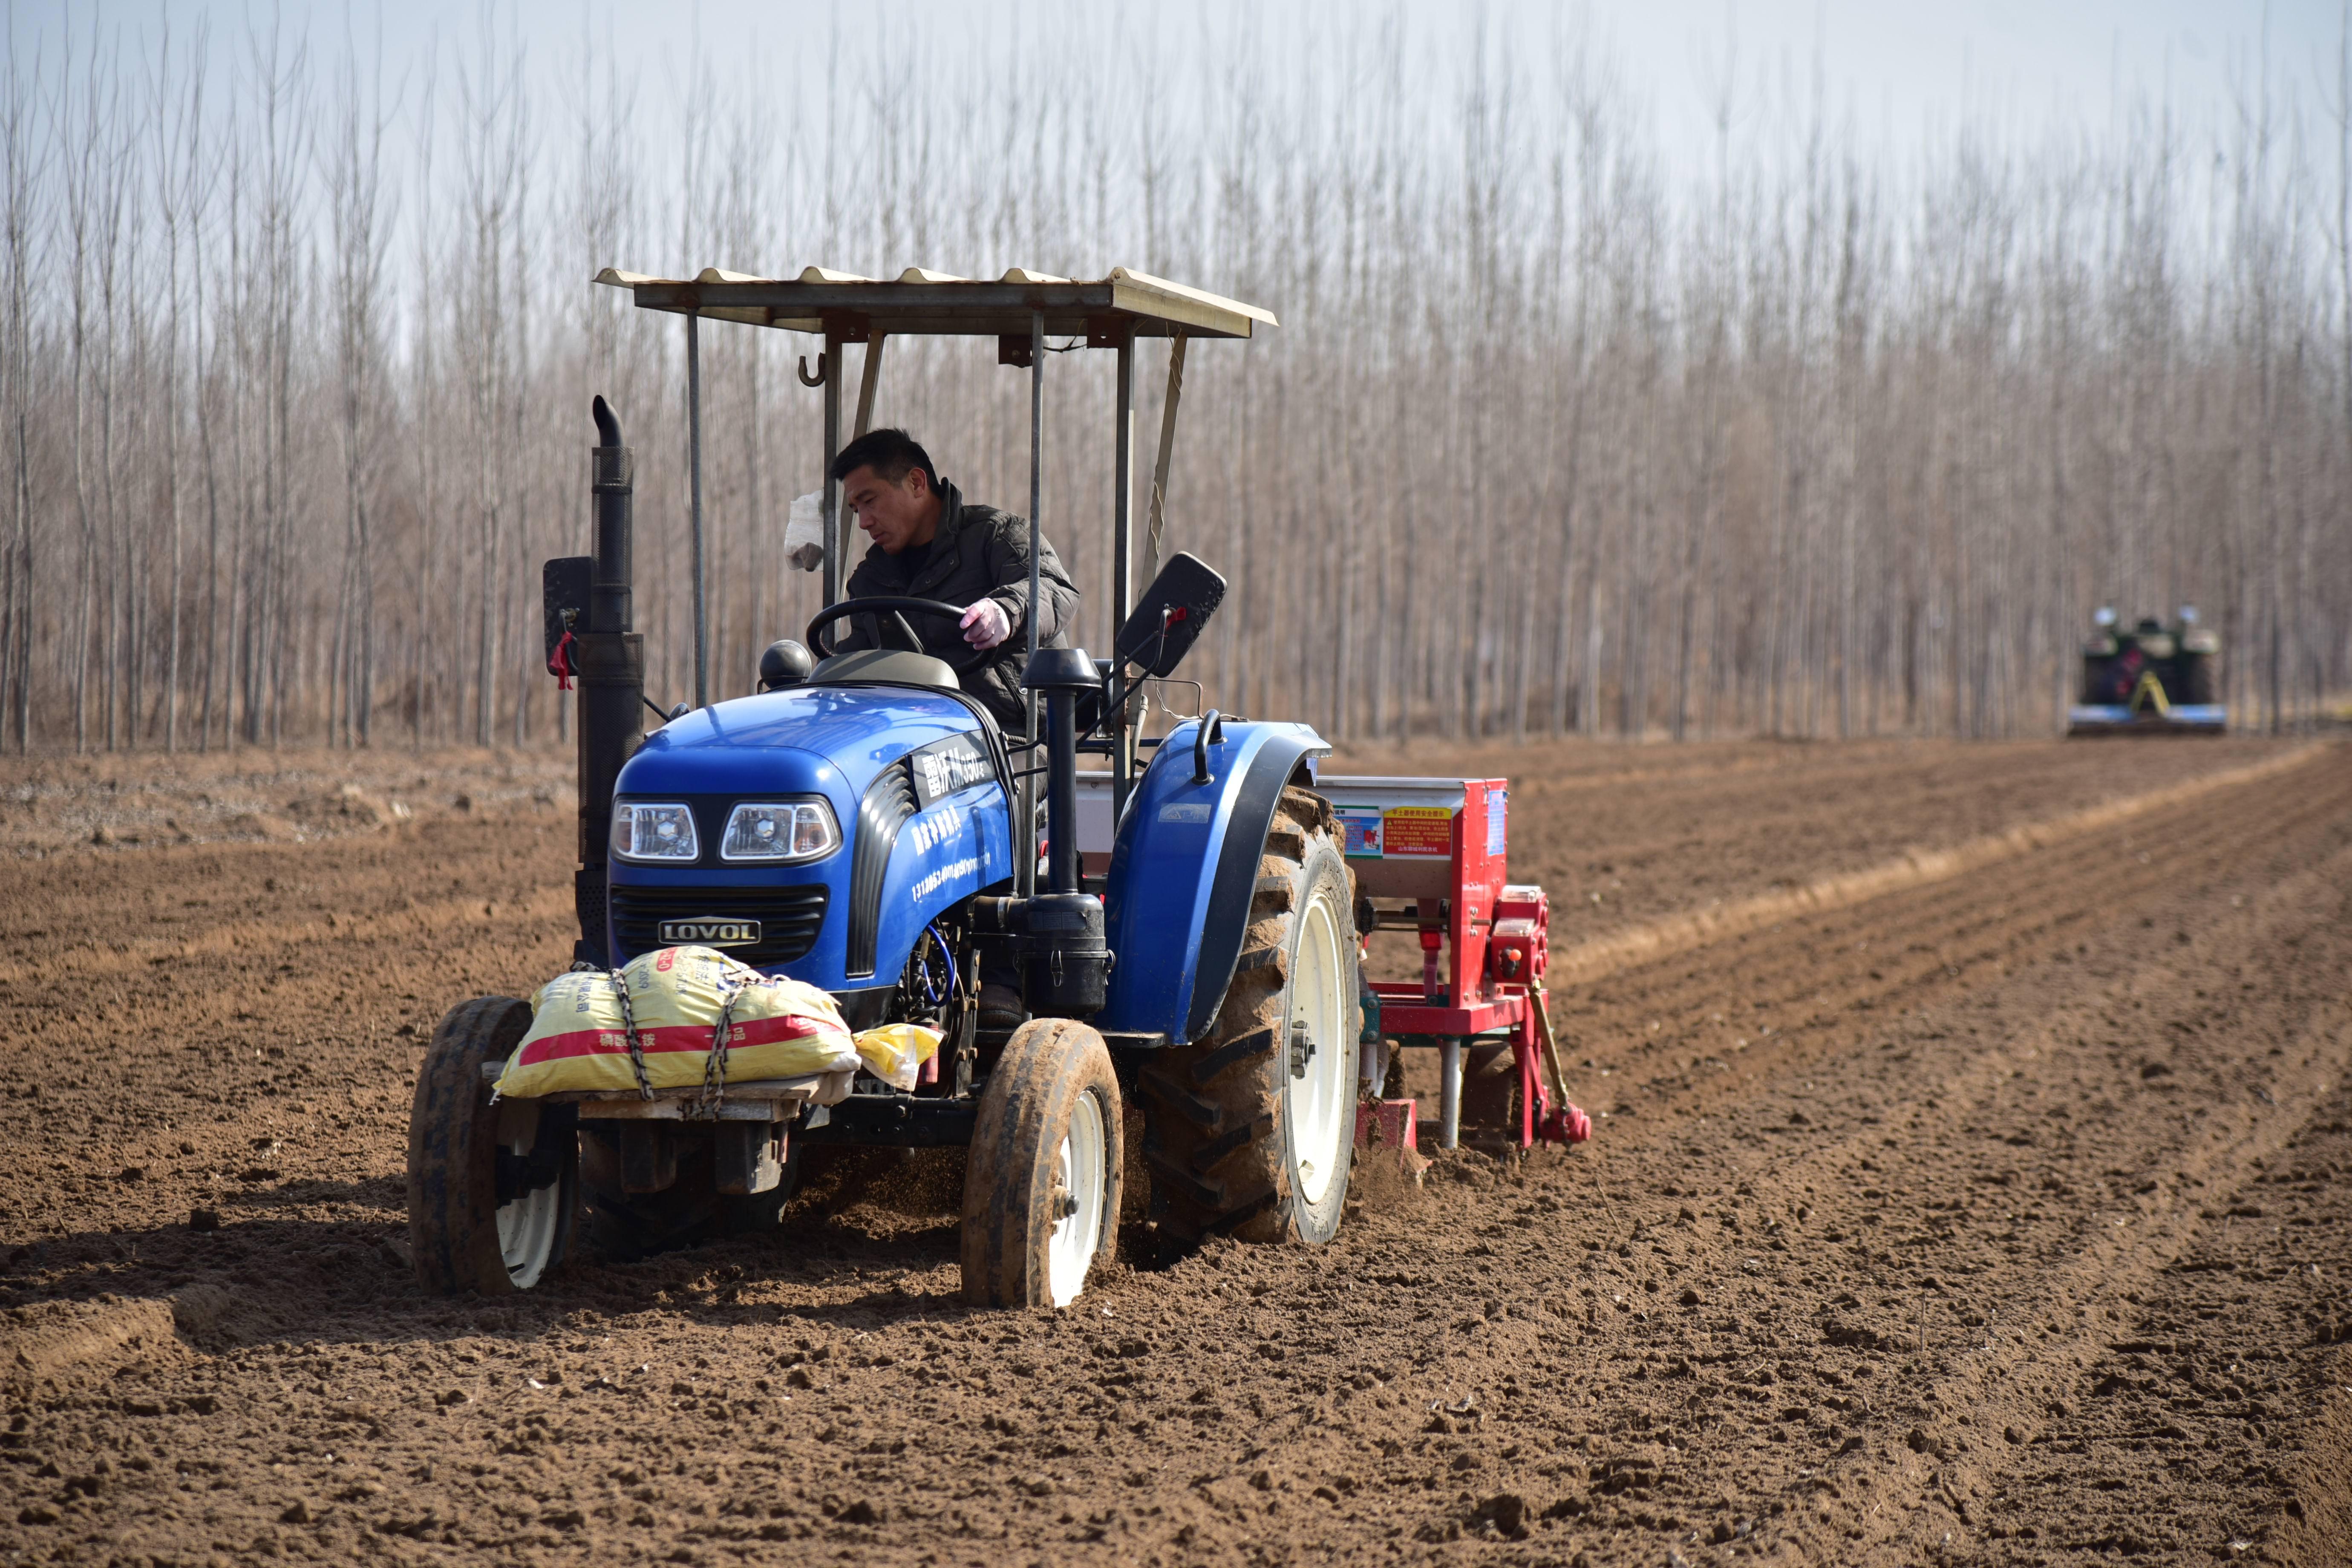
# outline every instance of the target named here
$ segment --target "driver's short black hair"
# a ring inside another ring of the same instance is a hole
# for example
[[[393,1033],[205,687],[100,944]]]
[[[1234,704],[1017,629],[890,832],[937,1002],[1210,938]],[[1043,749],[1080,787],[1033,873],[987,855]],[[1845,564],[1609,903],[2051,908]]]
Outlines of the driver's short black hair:
[[[871,467],[879,479],[893,484],[902,481],[910,469],[920,468],[933,493],[940,489],[939,476],[925,448],[899,427],[882,427],[856,437],[839,452],[831,465],[830,477],[838,483],[861,467]]]

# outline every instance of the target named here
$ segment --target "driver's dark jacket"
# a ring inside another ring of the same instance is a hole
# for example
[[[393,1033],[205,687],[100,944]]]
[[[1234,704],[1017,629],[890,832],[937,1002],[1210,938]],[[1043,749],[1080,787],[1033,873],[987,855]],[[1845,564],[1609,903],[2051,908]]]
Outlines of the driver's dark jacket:
[[[983,596],[995,598],[1005,611],[1012,631],[997,648],[980,653],[967,644],[958,622],[940,616],[909,614],[905,617],[925,651],[957,667],[961,688],[982,700],[1009,731],[1023,729],[1026,717],[1020,681],[1026,653],[1030,532],[1026,520],[987,506],[965,502],[953,482],[941,481],[942,515],[928,557],[910,577],[899,558],[873,545],[848,579],[845,596],[906,595],[967,606]],[[1080,596],[1048,542],[1041,538],[1039,647],[1068,647],[1067,629]],[[857,616],[837,646],[846,647],[898,647],[899,638],[883,639],[876,616]]]

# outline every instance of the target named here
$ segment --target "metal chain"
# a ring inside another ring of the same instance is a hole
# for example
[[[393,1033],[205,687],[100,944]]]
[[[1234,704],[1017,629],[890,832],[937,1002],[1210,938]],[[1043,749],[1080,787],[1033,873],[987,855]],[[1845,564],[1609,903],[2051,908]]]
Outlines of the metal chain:
[[[648,1101],[654,1098],[644,1058],[643,1043],[635,1021],[625,971],[616,969],[608,972],[614,984],[623,1021],[625,1038],[640,1099]]]
[[[698,1115],[716,1119],[724,1102],[726,1067],[730,1047],[732,1008],[750,988],[751,983],[746,982],[736,988],[721,1005],[711,1045],[707,1056],[703,1087],[696,1106]]]

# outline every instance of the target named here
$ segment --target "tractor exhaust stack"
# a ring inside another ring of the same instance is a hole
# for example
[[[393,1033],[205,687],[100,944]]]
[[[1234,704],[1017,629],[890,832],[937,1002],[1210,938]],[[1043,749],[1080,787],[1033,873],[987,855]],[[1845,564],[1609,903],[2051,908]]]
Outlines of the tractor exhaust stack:
[[[632,631],[633,454],[623,442],[619,420],[601,395],[592,405],[600,441],[591,453],[595,525],[584,629],[574,634],[579,689],[578,762],[579,868],[575,878],[575,905],[581,935],[574,960],[606,968],[614,963],[605,920],[613,794],[618,773],[643,741],[645,654],[643,635]]]

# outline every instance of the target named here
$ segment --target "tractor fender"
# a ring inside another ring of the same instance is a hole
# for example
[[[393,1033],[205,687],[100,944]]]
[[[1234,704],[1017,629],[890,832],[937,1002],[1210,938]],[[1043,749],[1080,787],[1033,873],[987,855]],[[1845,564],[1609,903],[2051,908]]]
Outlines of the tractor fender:
[[[1329,747],[1312,728],[1298,723],[1233,721],[1222,725],[1221,739],[1206,748],[1208,781],[1196,780],[1198,722],[1181,724],[1160,745],[1118,826],[1106,888],[1106,933],[1115,956],[1104,1012],[1094,1021],[1103,1030],[1165,1034],[1172,1044],[1198,1039],[1212,1027],[1242,951],[1265,842],[1285,786],[1312,780],[1312,760],[1328,754]]]

